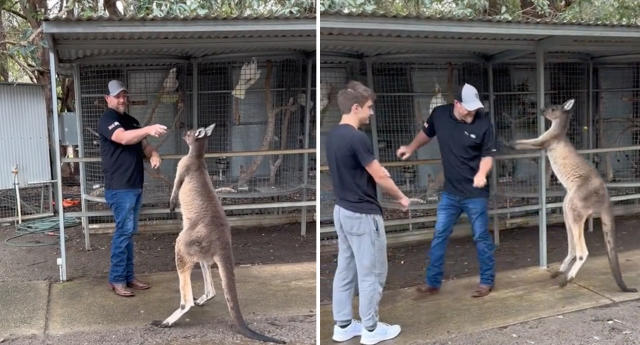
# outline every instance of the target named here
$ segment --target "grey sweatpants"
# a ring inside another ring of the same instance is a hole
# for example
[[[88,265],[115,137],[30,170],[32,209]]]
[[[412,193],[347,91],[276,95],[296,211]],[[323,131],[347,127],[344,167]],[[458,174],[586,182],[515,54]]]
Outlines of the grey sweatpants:
[[[375,326],[378,320],[378,305],[381,298],[387,274],[386,236],[381,215],[355,213],[336,205],[334,209],[334,223],[338,238],[339,251],[337,267],[333,282],[333,317],[336,322],[352,320],[352,302],[356,286],[358,287],[359,297],[359,313],[364,327],[370,327]]]

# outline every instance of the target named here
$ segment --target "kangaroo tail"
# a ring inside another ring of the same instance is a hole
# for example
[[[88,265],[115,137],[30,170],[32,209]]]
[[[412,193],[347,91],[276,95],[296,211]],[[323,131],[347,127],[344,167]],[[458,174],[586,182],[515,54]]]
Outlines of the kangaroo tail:
[[[233,259],[229,257],[227,258],[218,258],[216,260],[220,273],[223,289],[229,312],[234,322],[239,329],[239,333],[249,338],[261,341],[281,344],[285,344],[285,342],[256,332],[249,328],[243,318],[239,305],[235,281],[235,276],[233,268]]]
[[[619,263],[615,240],[615,220],[610,206],[608,205],[602,209],[601,214],[602,229],[610,266],[614,278],[617,284],[623,292],[637,292],[637,289],[633,288],[628,288],[623,280],[620,268]]]

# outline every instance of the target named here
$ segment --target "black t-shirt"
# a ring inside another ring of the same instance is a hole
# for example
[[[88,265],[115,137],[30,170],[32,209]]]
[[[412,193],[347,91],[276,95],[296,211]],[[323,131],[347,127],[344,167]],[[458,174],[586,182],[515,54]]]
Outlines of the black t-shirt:
[[[482,188],[473,188],[473,179],[479,168],[479,164],[482,157],[492,156],[496,152],[495,145],[494,131],[488,114],[479,110],[475,114],[473,121],[469,123],[459,120],[453,115],[453,103],[435,107],[423,127],[423,132],[431,138],[437,135],[440,149],[445,179],[444,191],[465,198],[489,197],[489,184]]]
[[[341,124],[332,129],[326,140],[326,154],[333,186],[333,191],[336,198],[336,204],[352,212],[367,214],[382,214],[382,209],[376,198],[376,182],[364,167],[375,160],[371,143],[366,134],[347,124]]]
[[[105,181],[105,189],[141,189],[143,185],[144,174],[143,161],[144,154],[141,142],[130,145],[122,145],[111,140],[112,135],[117,129],[122,128],[125,130],[137,129],[141,127],[139,123],[135,118],[125,113],[121,114],[110,108],[101,117],[98,124],[98,132],[100,135],[100,148],[102,160],[102,164]]]

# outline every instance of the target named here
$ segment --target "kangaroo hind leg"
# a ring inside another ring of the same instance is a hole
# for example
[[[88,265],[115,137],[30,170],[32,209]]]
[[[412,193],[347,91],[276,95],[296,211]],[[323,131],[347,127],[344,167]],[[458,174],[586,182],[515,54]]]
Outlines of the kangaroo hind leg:
[[[193,293],[191,283],[191,274],[193,266],[195,263],[191,258],[183,254],[178,250],[176,250],[176,266],[179,278],[180,298],[180,306],[166,319],[160,323],[159,321],[153,321],[152,324],[161,327],[170,327],[194,306]]]
[[[211,274],[211,269],[209,263],[200,260],[200,265],[203,276],[204,290],[204,294],[195,301],[195,305],[201,306],[205,304],[208,300],[212,299],[216,295],[214,286]]]
[[[555,278],[561,274],[565,274],[575,260],[576,254],[575,249],[576,251],[575,241],[572,229],[570,225],[566,220],[566,216],[565,217],[565,226],[567,234],[567,255],[561,264],[558,270],[553,272],[551,275],[551,278]],[[566,197],[563,203],[563,215],[568,215],[568,200]]]
[[[569,282],[573,280],[583,265],[587,258],[589,253],[586,244],[584,233],[584,226],[586,219],[593,213],[589,210],[583,210],[570,199],[567,206],[567,212],[564,216],[565,221],[570,228],[572,233],[575,250],[575,261],[568,273],[564,275],[559,286],[564,287]]]

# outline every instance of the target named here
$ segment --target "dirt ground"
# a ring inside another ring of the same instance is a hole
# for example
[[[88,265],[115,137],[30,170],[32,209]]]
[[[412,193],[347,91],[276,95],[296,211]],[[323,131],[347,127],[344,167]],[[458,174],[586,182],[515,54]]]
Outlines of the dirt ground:
[[[579,311],[498,328],[462,335],[455,335],[435,342],[415,343],[411,345],[562,345],[635,345],[640,344],[640,324],[638,320],[640,313],[640,300],[627,302]]]
[[[426,256],[430,245],[430,241],[409,245],[388,248],[388,273],[385,289],[392,290],[417,285],[425,280]],[[500,235],[500,244],[497,248],[495,253],[497,277],[502,271],[538,265],[538,226],[502,231]],[[451,239],[448,245],[445,262],[445,280],[452,280],[462,277],[478,275],[478,270],[475,247],[471,237],[456,239]],[[617,248],[619,252],[627,250],[640,248],[640,237],[636,232],[640,225],[640,218],[626,218],[616,217]],[[564,225],[547,227],[547,254],[549,263],[558,262],[565,258],[567,249],[566,232]],[[320,272],[321,278],[321,304],[330,304],[333,277],[336,267],[337,254],[333,253],[328,255],[321,252],[320,258],[321,262]],[[602,233],[596,220],[593,233],[586,232],[586,241],[590,256],[606,255]]]
[[[235,260],[237,265],[254,265],[316,261],[315,231],[308,231],[305,238],[300,237],[300,224],[289,224],[284,226],[244,228],[232,228],[232,241]],[[59,281],[59,273],[55,259],[60,255],[58,245],[35,247],[13,247],[6,244],[5,239],[15,235],[15,228],[11,226],[0,227],[0,281],[31,281],[38,280]],[[67,275],[69,280],[82,277],[105,277],[105,283],[108,276],[111,234],[91,234],[92,251],[84,250],[84,237],[80,225],[65,230],[66,240]],[[135,245],[135,269],[137,274],[171,271],[175,271],[174,250],[176,234],[168,233],[159,234],[141,233],[134,237]],[[43,242],[57,241],[58,237],[40,234],[26,237],[25,241],[39,240]],[[306,229],[315,229],[315,224],[309,223]]]

